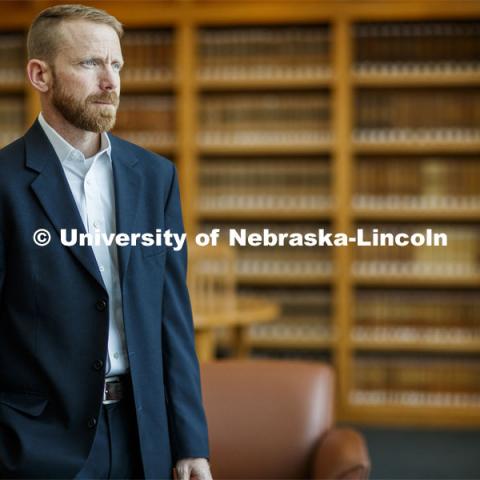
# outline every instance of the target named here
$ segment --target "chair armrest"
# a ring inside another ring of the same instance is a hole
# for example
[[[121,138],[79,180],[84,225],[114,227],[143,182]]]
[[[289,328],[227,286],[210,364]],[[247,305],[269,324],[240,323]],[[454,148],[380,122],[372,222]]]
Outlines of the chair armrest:
[[[365,440],[361,434],[353,429],[345,428],[335,428],[328,431],[321,440],[314,454],[313,475],[314,479],[330,479],[367,480],[370,470],[370,460]]]

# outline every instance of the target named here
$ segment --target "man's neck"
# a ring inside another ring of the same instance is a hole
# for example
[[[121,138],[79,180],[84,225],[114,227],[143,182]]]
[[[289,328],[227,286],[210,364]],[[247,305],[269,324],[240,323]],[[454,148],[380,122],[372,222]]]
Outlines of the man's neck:
[[[101,142],[101,134],[80,129],[67,122],[59,113],[54,110],[46,108],[42,110],[43,117],[50,126],[71,145],[83,153],[86,159],[92,156],[100,150]]]

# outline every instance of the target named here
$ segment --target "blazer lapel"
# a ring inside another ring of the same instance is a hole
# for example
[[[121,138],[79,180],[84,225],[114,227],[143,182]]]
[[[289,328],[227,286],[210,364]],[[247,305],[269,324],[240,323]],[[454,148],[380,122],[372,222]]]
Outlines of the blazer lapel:
[[[112,147],[112,157],[115,197],[116,225],[116,233],[135,233],[136,217],[138,206],[138,201],[142,188],[142,178],[136,167],[138,160],[134,155],[128,154],[122,146],[118,144],[117,140],[114,136],[109,135]],[[121,283],[123,283],[127,269],[132,247],[129,245],[122,247],[117,247],[119,263]]]
[[[75,229],[80,233],[86,233],[84,226],[60,162],[53,148],[37,120],[26,134],[24,138],[26,147],[26,166],[38,172],[38,175],[32,183],[31,187],[41,205],[60,236],[60,229]],[[83,266],[97,281],[105,290],[105,288],[92,248],[88,246],[75,245],[67,247]]]

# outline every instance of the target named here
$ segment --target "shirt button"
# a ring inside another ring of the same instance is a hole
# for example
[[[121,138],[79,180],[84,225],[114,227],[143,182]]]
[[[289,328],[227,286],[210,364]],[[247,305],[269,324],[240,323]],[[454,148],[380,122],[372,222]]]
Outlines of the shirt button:
[[[102,272],[106,269],[102,266],[99,266],[100,273],[101,272]]]
[[[96,418],[93,417],[89,419],[87,423],[88,428],[90,428],[90,429],[95,427],[97,423],[97,422]]]
[[[114,358],[117,359],[118,359],[120,355],[119,354],[118,352],[115,352],[113,355]]]
[[[99,228],[100,224],[100,221],[97,220],[93,222],[93,226],[96,228]]]
[[[107,308],[107,304],[106,300],[102,299],[101,299],[97,301],[95,306],[98,311],[103,311]]]
[[[103,367],[104,364],[102,360],[96,360],[93,364],[93,369],[97,371],[100,371]]]

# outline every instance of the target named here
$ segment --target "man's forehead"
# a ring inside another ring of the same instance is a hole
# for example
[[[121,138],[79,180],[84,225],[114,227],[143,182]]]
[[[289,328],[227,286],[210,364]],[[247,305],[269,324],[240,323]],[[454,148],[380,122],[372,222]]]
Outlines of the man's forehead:
[[[90,53],[104,54],[108,51],[120,54],[121,52],[120,42],[117,34],[114,29],[107,25],[83,20],[76,20],[72,21],[64,21],[59,27],[59,33],[62,37],[61,44],[61,50],[70,53],[80,53],[86,50]]]

